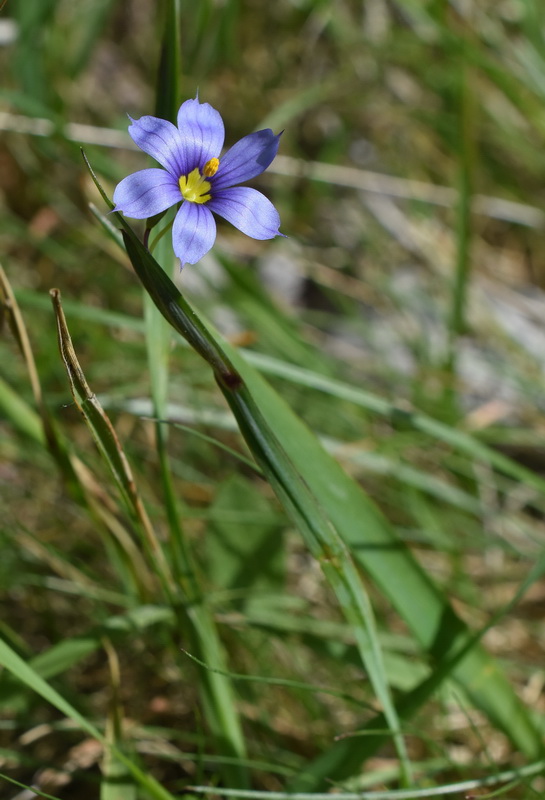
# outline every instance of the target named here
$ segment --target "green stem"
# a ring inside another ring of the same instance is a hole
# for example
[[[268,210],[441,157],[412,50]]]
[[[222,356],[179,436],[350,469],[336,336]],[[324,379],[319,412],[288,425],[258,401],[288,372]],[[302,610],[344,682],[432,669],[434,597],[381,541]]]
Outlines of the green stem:
[[[467,331],[467,302],[471,271],[472,211],[472,200],[474,189],[475,149],[475,117],[474,94],[472,87],[472,69],[466,54],[468,33],[463,30],[455,48],[460,64],[458,115],[459,125],[458,137],[459,147],[458,187],[459,191],[456,225],[457,251],[455,272],[448,326],[448,341],[445,368],[447,375],[447,396],[449,400],[450,411],[454,412],[455,385],[459,340]]]
[[[183,608],[176,608],[181,624],[189,622],[191,646],[205,663],[225,665],[225,656],[212,613],[203,601],[196,564],[184,533],[179,512],[179,502],[174,490],[167,446],[168,428],[157,421],[155,428],[156,442],[163,493],[170,534],[170,553],[176,578],[181,586],[183,595]],[[231,682],[226,676],[203,671],[201,681],[202,700],[207,720],[218,746],[224,754],[236,761],[246,759],[246,749]],[[180,33],[182,24],[180,0],[163,0],[164,29],[156,95],[156,115],[175,123],[180,102],[181,62]],[[158,421],[165,418],[168,396],[169,357],[172,329],[164,321],[171,322],[168,315],[161,315],[152,281],[144,282],[146,290],[144,300],[149,366],[155,415]],[[153,241],[161,266],[160,273],[170,285],[166,272],[173,266],[174,260],[170,246],[163,234],[170,228],[174,217],[170,210],[171,221]],[[224,779],[232,785],[248,787],[248,775],[244,766],[236,764],[224,766]],[[202,348],[209,350],[210,346],[203,328],[200,339]],[[130,237],[130,246],[142,251],[142,245]],[[148,251],[144,250],[149,256],[151,264],[158,265]],[[147,222],[150,228],[157,219]]]
[[[181,96],[181,81],[182,67],[180,33],[182,20],[181,15],[180,0],[164,0],[162,6],[164,35],[163,35],[157,81],[155,116],[176,123],[177,114]]]
[[[411,769],[397,715],[384,677],[385,673],[378,644],[371,605],[348,550],[338,532],[321,510],[320,504],[287,454],[280,441],[264,417],[239,373],[221,347],[155,260],[126,225],[123,234],[128,254],[139,277],[161,313],[170,323],[210,365],[217,381],[238,422],[241,431],[254,457],[274,489],[282,504],[301,532],[310,550],[320,563],[326,577],[336,594],[341,607],[354,628],[361,656],[375,691],[382,705],[400,761],[404,783],[409,785],[411,781]]]

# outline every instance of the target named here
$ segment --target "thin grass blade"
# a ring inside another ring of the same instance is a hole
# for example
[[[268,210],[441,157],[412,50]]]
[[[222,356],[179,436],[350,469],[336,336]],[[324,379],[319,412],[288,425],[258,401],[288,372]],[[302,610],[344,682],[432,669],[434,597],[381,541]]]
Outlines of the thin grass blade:
[[[60,292],[54,289],[50,292],[56,317],[59,347],[69,379],[72,395],[86,422],[104,459],[108,465],[124,500],[131,517],[142,533],[142,541],[155,565],[166,595],[171,596],[173,581],[170,569],[136,486],[132,471],[111,422],[103,410],[95,395],[89,387],[76,355],[61,305]]]
[[[33,691],[44,699],[69,719],[73,720],[80,729],[107,747],[108,743],[103,734],[70,703],[32,669],[7,643],[0,639],[0,664]],[[115,756],[122,761],[141,786],[146,789],[155,800],[173,800],[173,796],[160,785],[153,777],[139,769],[133,762],[122,753],[114,749]]]
[[[301,422],[263,379],[246,364],[239,354],[224,342],[219,348],[199,320],[194,326],[196,316],[176,288],[134,236],[125,230],[124,237],[131,260],[145,286],[151,290],[163,313],[171,322],[209,362],[215,373],[219,384],[231,405],[247,441],[289,512],[297,519],[315,553],[321,535],[331,538],[331,525],[336,529],[355,558],[387,595],[436,666],[463,647],[469,635],[466,627],[361,489],[323,449],[315,437]],[[482,649],[475,647],[454,670],[454,675],[472,699],[512,740],[527,755],[534,757],[542,753],[541,736],[497,664]],[[342,560],[345,554],[340,546],[332,552]],[[295,499],[290,493],[290,484],[298,486]],[[285,472],[279,472],[277,458],[282,461]],[[319,506],[315,505],[312,498],[320,498]]]

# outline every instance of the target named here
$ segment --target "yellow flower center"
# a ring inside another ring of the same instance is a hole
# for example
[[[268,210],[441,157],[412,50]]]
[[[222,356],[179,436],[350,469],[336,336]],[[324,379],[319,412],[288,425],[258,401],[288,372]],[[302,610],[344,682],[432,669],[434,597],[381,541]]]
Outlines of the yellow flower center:
[[[187,201],[201,204],[205,203],[211,199],[210,189],[212,185],[205,179],[213,176],[217,171],[220,163],[218,158],[212,158],[204,166],[202,175],[197,167],[188,175],[179,177],[179,187],[183,197]]]

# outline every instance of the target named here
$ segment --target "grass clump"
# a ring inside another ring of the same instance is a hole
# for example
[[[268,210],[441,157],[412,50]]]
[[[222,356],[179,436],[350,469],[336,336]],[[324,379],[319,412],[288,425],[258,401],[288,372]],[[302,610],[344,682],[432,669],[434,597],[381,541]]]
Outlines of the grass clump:
[[[304,792],[394,798],[495,791],[523,800],[543,793],[542,601],[544,486],[542,474],[542,232],[544,14],[538,1],[494,3],[242,2],[85,3],[31,0],[2,8],[0,188],[3,320],[0,360],[2,523],[0,676],[2,797],[18,796],[14,784],[56,797],[168,798],[192,792],[276,798]],[[146,165],[126,134],[126,115],[171,114],[196,90],[224,115],[229,145],[254,128],[284,129],[281,152],[259,183],[279,209],[286,238],[259,243],[221,224],[214,251],[179,275],[168,233],[149,252],[142,244],[145,225],[108,212],[113,189],[124,176]]]

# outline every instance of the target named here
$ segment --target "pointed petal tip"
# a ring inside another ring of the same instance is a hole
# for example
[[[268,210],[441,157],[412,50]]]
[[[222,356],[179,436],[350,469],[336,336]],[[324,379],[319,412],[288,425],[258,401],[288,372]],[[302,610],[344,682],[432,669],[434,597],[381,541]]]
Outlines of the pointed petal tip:
[[[278,212],[272,203],[261,192],[249,187],[232,187],[216,194],[208,204],[209,208],[232,224],[241,231],[252,238],[260,240],[272,239],[278,236],[285,236],[279,230],[281,221]]]
[[[250,134],[242,138],[230,148],[220,161],[220,167],[214,179],[213,185],[216,190],[226,189],[247,181],[263,173],[275,158],[279,149],[280,134],[276,135],[271,129],[264,129]]]
[[[206,102],[199,102],[198,93],[196,98],[186,100],[179,108],[177,118],[178,131],[184,143],[187,156],[187,162],[191,170],[195,168],[202,169],[207,161],[213,158],[218,158],[223,147],[225,132],[222,118],[218,111]]]

